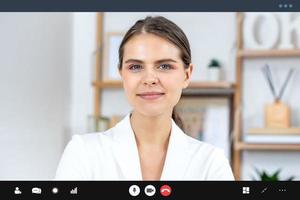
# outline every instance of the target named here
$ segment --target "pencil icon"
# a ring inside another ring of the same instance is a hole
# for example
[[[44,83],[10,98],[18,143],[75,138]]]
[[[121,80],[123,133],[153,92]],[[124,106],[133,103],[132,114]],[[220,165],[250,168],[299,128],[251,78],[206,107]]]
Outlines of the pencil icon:
[[[262,193],[264,193],[268,188],[269,187],[265,187],[261,192]]]

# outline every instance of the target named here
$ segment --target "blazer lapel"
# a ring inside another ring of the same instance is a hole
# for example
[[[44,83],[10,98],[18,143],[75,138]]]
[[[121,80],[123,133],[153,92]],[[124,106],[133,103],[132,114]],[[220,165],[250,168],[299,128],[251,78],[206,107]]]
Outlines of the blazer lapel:
[[[188,151],[188,149],[187,136],[183,132],[176,124],[172,119],[172,127],[168,148],[167,153],[163,170],[161,178],[161,180],[183,180],[188,166],[192,158]]]
[[[135,137],[130,124],[130,114],[129,114],[112,129],[113,133],[113,152],[117,162],[117,167],[118,167],[121,174],[119,174],[120,178],[120,179],[129,180],[142,180],[142,176],[141,171],[139,157]]]
[[[130,114],[129,114],[112,129],[113,135],[113,152],[120,172],[119,177],[122,180],[142,180],[142,176],[140,163],[137,146],[134,134],[131,127],[130,122]],[[176,124],[172,119],[172,128],[166,157],[161,178],[161,180],[183,180],[185,173],[190,162],[192,158],[188,151],[187,136],[183,132]]]

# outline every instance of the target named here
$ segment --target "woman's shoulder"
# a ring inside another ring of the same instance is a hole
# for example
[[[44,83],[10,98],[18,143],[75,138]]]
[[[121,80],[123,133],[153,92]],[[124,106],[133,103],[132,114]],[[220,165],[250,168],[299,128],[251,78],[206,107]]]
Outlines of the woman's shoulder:
[[[224,152],[223,149],[220,148],[207,142],[196,139],[188,135],[186,135],[186,139],[188,144],[188,146],[191,151],[196,157],[201,156],[199,157],[223,156],[224,156]]]
[[[127,129],[126,116],[124,119],[119,122],[114,126],[107,130],[100,132],[96,132],[81,134],[76,134],[72,136],[71,143],[72,141],[74,142],[80,144],[78,145],[83,145],[88,147],[93,146],[91,147],[97,146],[98,148],[103,147],[109,146],[113,144],[117,137],[117,135],[121,132],[125,132],[123,131]]]
[[[191,147],[190,154],[192,154],[193,160],[194,165],[198,167],[198,168],[202,167],[203,171],[205,171],[206,172],[205,179],[210,180],[234,180],[234,177],[230,166],[229,161],[225,154],[223,149],[220,148],[209,143],[198,140],[191,137],[187,135],[187,138],[189,146]]]
[[[93,145],[97,145],[105,143],[109,143],[112,141],[113,137],[112,138],[112,133],[111,129],[108,129],[108,130],[101,132],[97,132],[81,134],[76,134],[72,136],[71,142],[78,143],[76,144],[87,146],[87,147]]]

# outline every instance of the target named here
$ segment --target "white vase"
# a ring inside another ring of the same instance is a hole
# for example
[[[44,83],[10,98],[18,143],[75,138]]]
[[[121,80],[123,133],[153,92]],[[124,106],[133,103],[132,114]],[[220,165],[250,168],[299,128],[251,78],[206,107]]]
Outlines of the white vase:
[[[221,71],[219,67],[212,67],[208,68],[208,77],[209,81],[220,81],[221,75]]]

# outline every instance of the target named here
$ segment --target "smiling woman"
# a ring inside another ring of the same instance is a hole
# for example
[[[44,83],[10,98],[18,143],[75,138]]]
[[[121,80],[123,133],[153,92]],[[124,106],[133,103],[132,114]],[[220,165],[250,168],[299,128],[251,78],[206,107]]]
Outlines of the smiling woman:
[[[124,54],[120,66],[120,73],[123,80],[124,89],[130,104],[135,108],[133,112],[137,111],[146,116],[170,116],[174,107],[180,99],[182,89],[188,86],[192,69],[192,65],[185,69],[183,61],[181,60],[180,51],[175,45],[160,37],[150,33],[142,33],[135,36],[128,41],[124,47]]]
[[[191,62],[191,54],[189,42],[183,31],[174,23],[163,17],[148,17],[135,23],[124,36],[119,49],[119,72],[123,81],[123,85],[127,98],[133,109],[125,118],[114,127],[104,132],[81,135],[75,135],[66,148],[57,170],[56,178],[64,180],[74,179],[95,180],[234,180],[232,172],[227,159],[221,150],[213,146],[194,139],[183,133],[180,127],[180,123],[173,109],[181,97],[182,89],[186,88],[189,84],[193,66]]]

